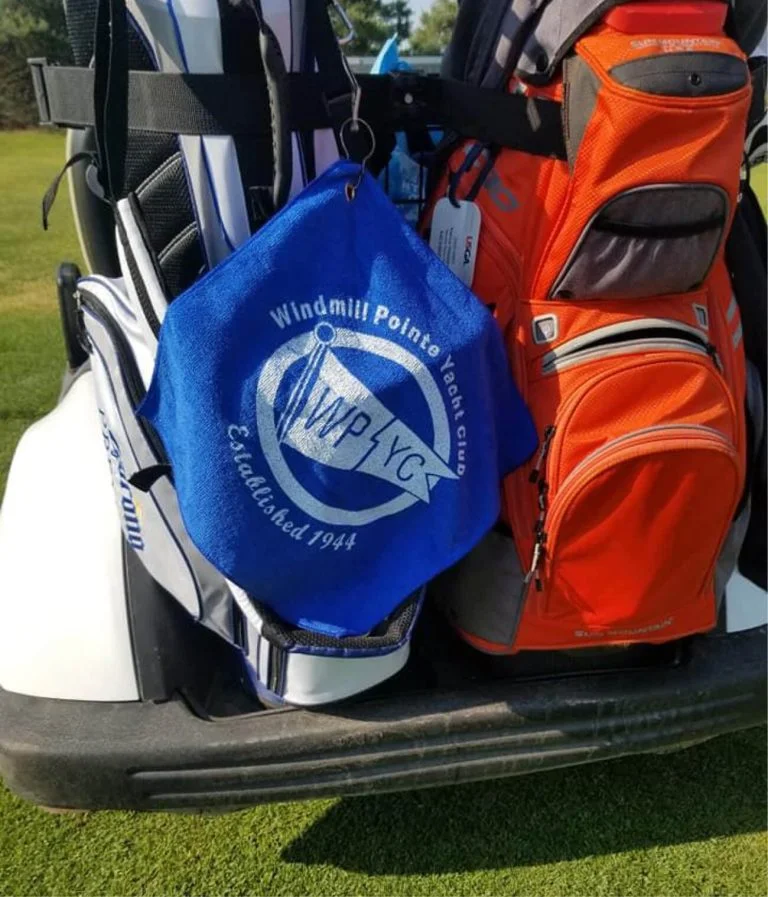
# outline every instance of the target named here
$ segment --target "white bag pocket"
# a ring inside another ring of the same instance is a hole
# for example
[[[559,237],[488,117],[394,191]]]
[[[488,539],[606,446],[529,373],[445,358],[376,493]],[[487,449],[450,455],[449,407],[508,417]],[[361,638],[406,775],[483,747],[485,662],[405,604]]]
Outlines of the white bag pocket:
[[[110,282],[103,278],[85,278],[79,282],[80,305],[94,377],[105,449],[110,467],[117,505],[125,538],[153,578],[186,608],[190,614],[230,641],[234,640],[232,598],[225,580],[203,557],[191,542],[181,519],[174,487],[169,475],[162,444],[150,424],[135,413],[144,396],[153,358],[148,351],[143,352],[140,331],[131,332],[131,305],[117,282]],[[141,490],[130,483],[139,472],[148,482]]]

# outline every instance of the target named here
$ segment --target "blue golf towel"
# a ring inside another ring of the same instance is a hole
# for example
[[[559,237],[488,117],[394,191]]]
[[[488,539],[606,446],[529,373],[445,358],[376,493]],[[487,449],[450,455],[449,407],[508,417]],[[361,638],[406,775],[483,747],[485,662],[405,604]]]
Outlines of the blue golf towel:
[[[335,635],[364,634],[386,617],[407,595],[466,554],[498,518],[500,479],[532,454],[537,440],[532,421],[512,382],[499,331],[487,310],[406,224],[372,177],[365,173],[353,201],[346,197],[345,186],[359,177],[359,166],[343,160],[326,171],[239,249],[171,304],[162,325],[154,378],[140,412],[157,428],[172,466],[181,512],[191,539],[215,567],[286,620],[307,629]]]

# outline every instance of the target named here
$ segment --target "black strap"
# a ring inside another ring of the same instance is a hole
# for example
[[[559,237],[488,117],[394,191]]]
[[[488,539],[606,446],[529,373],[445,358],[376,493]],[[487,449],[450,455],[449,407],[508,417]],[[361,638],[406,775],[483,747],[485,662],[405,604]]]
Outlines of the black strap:
[[[416,127],[449,128],[465,137],[537,155],[566,159],[560,104],[551,100],[533,99],[484,88],[459,81],[399,71],[388,75],[361,75],[357,78],[362,90],[361,116],[376,130],[398,131]],[[272,132],[269,106],[260,76],[231,74],[179,74],[131,71],[128,76],[127,124],[130,129],[162,133],[269,136]],[[42,94],[41,113],[42,122],[69,127],[94,126],[94,112],[89,98],[94,87],[95,71],[83,68],[48,66],[33,61]],[[334,120],[325,97],[323,77],[316,73],[289,73],[286,77],[286,102],[289,131],[310,131],[331,127]]]
[[[169,464],[159,463],[136,471],[128,480],[129,484],[140,491],[146,493],[163,477],[167,477],[172,484],[174,483],[172,468]]]
[[[462,199],[469,202],[475,201],[494,165],[499,151],[499,147],[486,145],[478,143],[469,149],[458,168],[450,173],[447,197],[454,206],[458,207],[458,200]],[[485,158],[478,174],[466,194],[462,197],[457,197],[457,191],[464,174],[472,169],[481,157],[485,153]]]
[[[389,76],[363,76],[359,78],[363,91],[362,117],[377,127],[383,106],[383,126],[396,130],[407,130],[410,124],[454,131],[465,138],[541,156],[565,159],[566,155],[560,102],[536,99],[481,87],[461,81],[399,71]],[[387,77],[390,81],[388,96],[385,85]]]
[[[745,355],[754,365],[760,378],[763,396],[768,395],[767,320],[766,248],[768,241],[765,218],[757,198],[748,186],[737,208],[726,246],[726,260],[742,323]],[[739,560],[739,570],[760,587],[766,588],[767,572],[766,557],[766,493],[766,446],[768,442],[765,430],[748,467],[747,490],[751,491],[752,506],[750,520]]]
[[[747,127],[748,132],[755,128],[764,117],[766,110],[766,92],[768,88],[768,59],[764,56],[750,58],[749,63],[752,86],[752,94]]]
[[[127,17],[125,0],[98,0],[96,14],[93,78],[91,87],[82,99],[92,99],[95,136],[102,186],[108,199],[115,201],[123,192],[129,113],[127,100],[129,87]]]
[[[83,151],[75,154],[68,159],[60,170],[47,190],[42,200],[41,207],[43,229],[47,231],[50,212],[55,201],[60,184],[67,171],[74,165],[87,160],[93,164],[98,160],[94,152]]]
[[[286,92],[287,70],[278,39],[264,17],[260,0],[247,0],[247,5],[251,10],[257,22],[259,31],[259,48],[263,69],[270,124],[269,133],[272,143],[272,182],[268,193],[263,184],[248,186],[251,197],[251,214],[259,209],[260,215],[253,215],[253,224],[257,227],[287,202],[292,180],[292,152],[291,135],[285,117],[287,101]]]
[[[336,38],[328,12],[328,0],[309,0],[306,13],[307,41],[313,51],[322,84],[322,88],[330,119],[337,131],[343,122],[352,114],[353,84],[355,80]]]

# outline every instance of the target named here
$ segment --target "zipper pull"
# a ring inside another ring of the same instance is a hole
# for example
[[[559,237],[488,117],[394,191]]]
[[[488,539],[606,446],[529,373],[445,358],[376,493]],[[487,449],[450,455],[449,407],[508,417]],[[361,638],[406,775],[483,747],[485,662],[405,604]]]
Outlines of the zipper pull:
[[[720,373],[723,373],[723,368],[719,354],[714,344],[708,342],[706,345],[706,349],[707,353],[710,357],[714,363]]]
[[[537,534],[532,556],[531,564],[523,580],[524,587],[527,587],[535,576],[536,591],[542,591],[542,584],[539,572],[540,563],[543,556],[544,548],[544,544],[546,540],[546,535],[541,527],[537,526]]]
[[[552,438],[556,430],[555,425],[548,425],[545,429],[543,435],[543,440],[533,468],[529,476],[529,482],[534,483],[538,481],[541,471],[542,466],[547,456]]]
[[[537,571],[541,556],[541,542],[537,540],[534,545],[531,565],[523,580],[526,585],[530,583]]]

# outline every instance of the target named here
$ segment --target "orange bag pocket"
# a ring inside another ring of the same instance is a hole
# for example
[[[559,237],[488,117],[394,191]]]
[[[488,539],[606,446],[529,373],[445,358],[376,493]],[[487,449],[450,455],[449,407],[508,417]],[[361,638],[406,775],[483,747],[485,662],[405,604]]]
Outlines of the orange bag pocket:
[[[576,53],[564,63],[566,139],[571,175],[567,196],[538,259],[532,299],[635,298],[682,293],[698,288],[706,278],[720,250],[737,202],[745,123],[751,94],[748,66],[738,46],[725,36],[693,37],[623,34],[602,25],[576,43]]]
[[[671,318],[658,317],[607,324],[569,339],[528,363],[528,397],[543,439],[538,457],[507,480],[507,502],[523,568],[529,571],[525,605],[515,648],[569,647],[627,640],[664,640],[711,628],[715,613],[713,571],[743,488],[742,429],[738,410],[713,348],[701,330]]]
[[[740,461],[734,445],[719,431],[702,425],[654,426],[633,431],[604,444],[585,458],[564,481],[549,509],[547,527],[547,556],[543,573],[543,593],[538,604],[549,618],[578,611],[580,622],[573,634],[575,639],[605,635],[615,640],[643,635],[668,638],[672,627],[678,636],[714,625],[715,605],[713,586],[715,563],[741,491]],[[697,602],[695,617],[688,622],[686,615]]]

